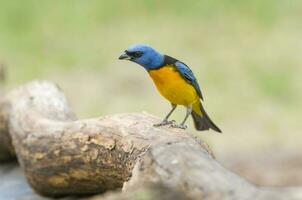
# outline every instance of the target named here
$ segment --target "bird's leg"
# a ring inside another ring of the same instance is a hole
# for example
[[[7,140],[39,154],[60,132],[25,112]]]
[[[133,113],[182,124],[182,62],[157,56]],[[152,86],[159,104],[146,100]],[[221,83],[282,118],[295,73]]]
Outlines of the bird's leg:
[[[189,105],[187,108],[187,112],[185,117],[183,121],[182,120],[181,124],[177,125],[178,124],[172,124],[171,127],[175,128],[186,129],[187,127],[185,124],[186,121],[191,114],[192,112],[192,105]]]
[[[162,121],[163,122],[157,123],[159,124],[154,124],[155,128],[156,127],[167,125],[173,124],[175,122],[174,120],[168,121],[168,119],[175,109],[176,109],[177,105],[173,104],[170,105],[172,105],[172,109],[171,110],[167,115]]]

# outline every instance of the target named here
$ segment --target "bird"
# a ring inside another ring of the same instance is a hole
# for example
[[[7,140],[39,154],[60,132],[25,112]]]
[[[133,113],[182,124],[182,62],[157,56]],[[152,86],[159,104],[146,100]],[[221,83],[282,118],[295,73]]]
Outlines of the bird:
[[[150,46],[145,44],[135,44],[128,47],[119,57],[120,60],[128,60],[142,66],[147,71],[154,83],[159,93],[171,103],[172,108],[160,123],[154,124],[157,127],[168,125],[175,128],[186,129],[187,127],[185,124],[189,116],[191,115],[193,119],[196,130],[200,131],[213,129],[211,130],[221,133],[221,129],[212,121],[206,112],[202,104],[203,96],[197,80],[192,71],[186,64],[172,57],[161,53]],[[175,124],[175,120],[168,120],[178,105],[186,106],[186,114],[184,120],[179,124]]]

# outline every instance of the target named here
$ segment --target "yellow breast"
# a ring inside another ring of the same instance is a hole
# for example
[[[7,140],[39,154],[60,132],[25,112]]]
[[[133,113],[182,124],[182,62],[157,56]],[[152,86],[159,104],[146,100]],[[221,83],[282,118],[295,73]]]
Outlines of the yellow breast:
[[[150,70],[149,73],[161,95],[168,99],[171,103],[179,105],[189,105],[199,100],[199,98],[195,88],[184,80],[176,69],[172,66],[167,65],[167,66],[160,68],[161,69]]]

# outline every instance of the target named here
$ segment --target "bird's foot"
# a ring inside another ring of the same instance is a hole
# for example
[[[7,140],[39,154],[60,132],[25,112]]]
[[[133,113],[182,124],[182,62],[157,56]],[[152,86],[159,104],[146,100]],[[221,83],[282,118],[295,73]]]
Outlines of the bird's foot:
[[[183,124],[178,124],[180,125],[176,124],[172,124],[169,126],[173,128],[186,129],[187,127],[187,126]]]
[[[175,120],[167,121],[169,120],[163,120],[162,122],[155,124],[152,126],[158,127],[167,125],[171,125],[172,126],[175,122]]]

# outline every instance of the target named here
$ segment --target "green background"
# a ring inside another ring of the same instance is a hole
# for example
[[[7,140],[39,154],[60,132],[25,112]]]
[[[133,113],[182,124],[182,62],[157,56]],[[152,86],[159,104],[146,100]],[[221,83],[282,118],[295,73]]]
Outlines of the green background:
[[[47,79],[57,82],[65,91],[74,109],[81,118],[128,112],[138,112],[145,111],[163,117],[170,108],[169,104],[156,92],[152,82],[142,68],[129,62],[119,61],[117,58],[123,50],[132,43],[148,43],[164,53],[180,59],[191,67],[199,81],[205,97],[205,107],[212,118],[224,132],[223,136],[205,132],[198,134],[207,141],[218,155],[225,153],[274,149],[301,149],[302,140],[301,136],[302,86],[301,82],[302,68],[302,0],[192,0],[182,1],[178,0],[156,1],[146,0],[121,1],[87,0],[44,0],[8,1],[0,0],[0,64],[5,65],[7,69],[6,87],[10,89],[33,79]],[[179,122],[186,112],[181,107],[174,116]],[[195,132],[190,120],[190,129]]]

